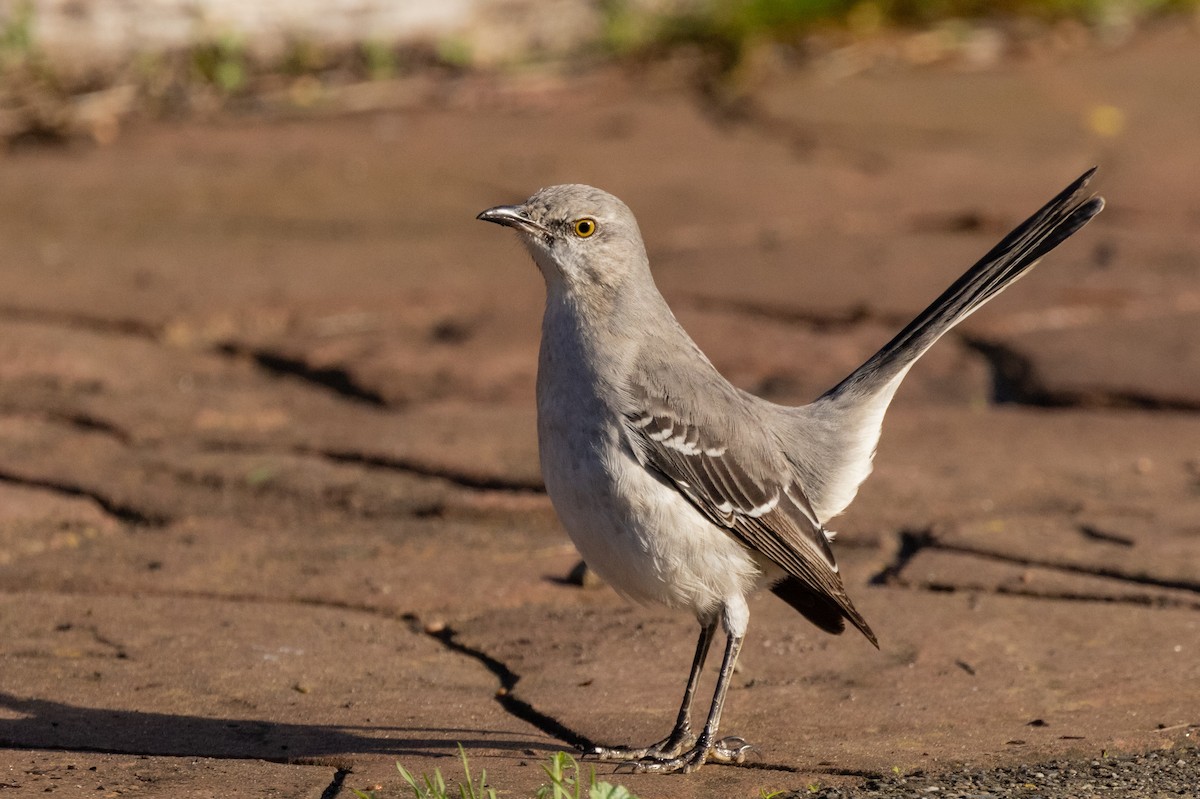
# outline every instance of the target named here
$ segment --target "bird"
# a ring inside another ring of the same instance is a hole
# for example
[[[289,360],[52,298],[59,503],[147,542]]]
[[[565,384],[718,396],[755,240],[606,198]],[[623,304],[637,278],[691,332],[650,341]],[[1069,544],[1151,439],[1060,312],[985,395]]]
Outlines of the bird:
[[[701,629],[680,709],[670,735],[647,747],[590,746],[584,754],[625,763],[641,772],[692,772],[708,762],[742,762],[752,747],[739,737],[717,738],[725,699],[749,620],[748,596],[768,588],[819,629],[839,635],[848,621],[878,649],[878,638],[845,591],[831,544],[835,536],[826,524],[845,510],[870,472],[885,412],[908,370],[941,336],[1003,290],[1102,210],[1104,199],[1087,193],[1094,166],[1001,240],[873,356],[810,404],[794,407],[777,405],[736,387],[726,380],[680,325],[654,283],[643,238],[631,209],[614,195],[580,183],[542,188],[522,203],[488,208],[476,218],[514,229],[540,271],[546,287],[536,383],[538,451],[545,487],[561,523],[589,568],[628,600],[690,611]],[[709,711],[697,736],[692,727],[692,701],[718,626],[725,634],[724,650]]]

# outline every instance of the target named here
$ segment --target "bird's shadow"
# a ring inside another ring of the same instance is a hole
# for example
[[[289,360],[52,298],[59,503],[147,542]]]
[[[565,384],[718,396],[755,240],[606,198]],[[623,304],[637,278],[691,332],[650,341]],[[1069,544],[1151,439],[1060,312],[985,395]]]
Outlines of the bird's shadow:
[[[282,762],[336,761],[339,756],[374,754],[393,756],[438,757],[457,756],[459,744],[468,749],[489,749],[522,753],[552,751],[562,748],[532,734],[509,731],[492,732],[470,728],[396,727],[283,723],[257,719],[223,718],[140,711],[87,708],[56,701],[22,698],[0,691],[0,709],[7,718],[0,718],[0,747],[12,749],[38,749],[138,755],[254,759]]]

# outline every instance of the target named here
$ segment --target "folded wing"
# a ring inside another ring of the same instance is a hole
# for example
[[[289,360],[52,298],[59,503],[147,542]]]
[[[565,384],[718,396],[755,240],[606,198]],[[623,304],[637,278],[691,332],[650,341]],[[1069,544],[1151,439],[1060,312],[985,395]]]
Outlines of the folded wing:
[[[827,536],[782,452],[773,457],[738,457],[746,442],[733,442],[728,431],[713,429],[673,407],[665,395],[656,395],[643,387],[634,387],[633,408],[626,415],[626,426],[631,445],[645,465],[658,472],[715,525],[723,528],[749,548],[762,554],[789,575],[774,591],[821,628],[836,633],[842,631],[845,617],[876,644],[876,637],[846,595]]]

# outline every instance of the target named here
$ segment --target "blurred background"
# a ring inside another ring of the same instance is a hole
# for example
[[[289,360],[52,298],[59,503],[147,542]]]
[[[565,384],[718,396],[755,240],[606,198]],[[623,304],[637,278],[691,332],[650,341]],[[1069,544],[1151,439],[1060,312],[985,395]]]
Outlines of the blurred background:
[[[516,792],[534,789],[543,753],[589,741],[653,740],[664,733],[692,647],[691,623],[660,610],[631,608],[582,572],[541,488],[532,415],[542,281],[515,238],[473,216],[557,182],[589,182],[623,197],[639,218],[657,281],[685,327],[733,383],[782,403],[806,403],[857,366],[1010,229],[1093,164],[1107,210],[1027,277],[937,345],[904,382],[885,425],[875,473],[835,530],[849,591],[884,641],[884,651],[821,636],[768,596],[758,600],[726,726],[762,745],[761,769],[707,769],[671,795],[756,795],[760,787],[853,789],[865,780],[1074,757],[1195,751],[1200,548],[1200,5],[1194,0],[456,0],[450,1],[0,0],[0,642],[6,692],[0,700],[0,758],[20,785],[41,790],[90,767],[110,789],[170,778],[210,796],[270,784],[291,795],[337,796],[345,785],[394,784],[396,757],[418,771],[465,746]],[[178,773],[178,758],[213,758],[202,775]]]

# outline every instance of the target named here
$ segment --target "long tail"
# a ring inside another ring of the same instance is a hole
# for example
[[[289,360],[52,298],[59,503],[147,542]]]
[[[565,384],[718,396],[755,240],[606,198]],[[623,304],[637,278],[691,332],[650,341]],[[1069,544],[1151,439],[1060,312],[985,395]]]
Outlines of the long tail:
[[[1084,189],[1095,171],[1094,166],[1027,220],[1012,231],[877,353],[825,395],[832,396],[854,393],[870,395],[884,388],[909,367],[944,334],[1029,270],[1044,256],[1076,232],[1104,207],[1104,199],[1086,195]]]
[[[1001,241],[870,359],[812,404],[792,410],[796,451],[795,465],[801,473],[808,498],[822,523],[844,510],[870,472],[884,414],[907,369],[944,334],[1029,270],[1037,261],[1076,232],[1103,208],[1104,199],[1086,194],[1085,187],[1095,171],[1093,167]]]

